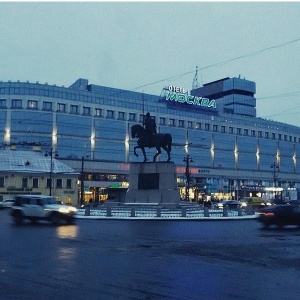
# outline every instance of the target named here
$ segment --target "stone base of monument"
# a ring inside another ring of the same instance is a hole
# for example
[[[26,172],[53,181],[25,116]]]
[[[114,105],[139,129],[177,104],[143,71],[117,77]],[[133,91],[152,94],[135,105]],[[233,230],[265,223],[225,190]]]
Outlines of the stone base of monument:
[[[174,205],[178,205],[180,201],[180,194],[177,185],[176,166],[171,162],[155,162],[151,163],[131,163],[129,177],[129,188],[126,194],[125,201],[126,204],[151,204],[155,205],[160,204],[164,206]]]

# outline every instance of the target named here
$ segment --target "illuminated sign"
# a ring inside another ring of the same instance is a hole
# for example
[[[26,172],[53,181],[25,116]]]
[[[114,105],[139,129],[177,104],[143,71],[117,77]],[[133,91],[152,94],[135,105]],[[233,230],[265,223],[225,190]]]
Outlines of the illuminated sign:
[[[210,108],[216,108],[216,101],[205,98],[189,95],[187,91],[181,87],[169,86],[168,89],[166,96],[166,100],[169,101],[173,101],[181,103],[186,103],[190,105],[194,105],[199,106]]]

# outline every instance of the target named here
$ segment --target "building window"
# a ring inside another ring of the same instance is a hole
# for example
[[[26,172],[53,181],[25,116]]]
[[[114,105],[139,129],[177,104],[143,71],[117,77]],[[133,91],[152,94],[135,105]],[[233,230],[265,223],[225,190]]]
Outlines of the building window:
[[[251,136],[254,137],[255,137],[255,130],[251,130]]]
[[[284,135],[284,141],[287,141],[287,135]]]
[[[178,126],[180,127],[184,127],[184,120],[179,120]]]
[[[248,129],[244,129],[244,135],[247,136],[248,136],[249,132]]]
[[[278,140],[282,140],[282,134],[278,134]]]
[[[119,110],[118,115],[118,120],[125,120],[125,112],[120,112]]]
[[[210,129],[210,124],[206,123],[205,126],[205,130],[209,131]]]
[[[44,101],[43,104],[43,110],[51,111],[52,109],[52,102],[50,102]]]
[[[268,140],[269,136],[269,132],[265,132],[265,138],[267,138]]]
[[[90,115],[91,113],[91,108],[89,107],[83,107],[83,115]]]
[[[166,125],[166,119],[164,117],[160,117],[160,125]]]
[[[136,114],[134,113],[129,113],[129,121],[136,121]]]
[[[2,189],[5,185],[5,178],[4,177],[0,177],[0,187],[2,187]]]
[[[56,187],[58,188],[62,188],[63,186],[63,180],[58,178],[57,180],[56,178]]]
[[[297,139],[298,138],[294,137],[294,143],[297,143]]]
[[[67,179],[66,182],[66,188],[72,188],[72,179]]]
[[[196,129],[201,129],[201,123],[200,122],[196,122]]]
[[[260,137],[261,139],[262,135],[262,131],[258,131],[258,137]]]
[[[171,118],[169,120],[169,125],[171,126],[175,126],[175,119]]]
[[[229,133],[233,134],[234,132],[234,128],[233,127],[229,127]]]
[[[224,133],[226,132],[226,130],[225,126],[221,126],[221,132]]]
[[[96,108],[95,111],[95,116],[100,117],[104,116],[103,115],[103,113],[102,109]]]
[[[28,109],[37,109],[38,107],[38,101],[32,100],[28,100]]]
[[[34,188],[38,188],[39,186],[39,179],[37,178],[33,178],[32,181],[32,187]]]
[[[0,108],[6,108],[6,100],[4,99],[0,99]]]
[[[213,125],[213,131],[216,132],[218,131],[218,125]]]
[[[22,188],[27,188],[28,186],[28,178],[22,178]]]
[[[114,111],[112,110],[107,110],[107,118],[112,119],[114,118]]]
[[[66,204],[71,204],[72,203],[72,199],[71,196],[66,196]]]
[[[50,188],[52,180],[53,179],[47,178],[46,185],[47,188]]]
[[[20,99],[13,99],[12,102],[12,108],[22,108],[22,100]]]
[[[276,139],[276,133],[272,133],[272,139]]]
[[[241,128],[237,128],[237,134],[240,135],[241,135]]]
[[[73,114],[78,114],[79,110],[79,109],[78,105],[71,105],[70,108],[70,113]]]
[[[140,122],[144,124],[145,116],[145,115],[140,114],[140,118],[139,122]]]
[[[60,112],[66,112],[66,104],[60,103],[58,103],[57,106],[57,111]]]
[[[193,122],[192,121],[188,121],[188,128],[193,128]]]

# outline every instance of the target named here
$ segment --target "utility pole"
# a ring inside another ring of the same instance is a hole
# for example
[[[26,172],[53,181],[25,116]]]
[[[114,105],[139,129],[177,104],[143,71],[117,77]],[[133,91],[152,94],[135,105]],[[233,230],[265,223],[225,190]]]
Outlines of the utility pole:
[[[278,175],[279,167],[279,165],[275,162],[271,164],[271,168],[273,168],[273,177],[274,193],[274,199],[276,199],[276,179]]]
[[[185,195],[185,200],[188,201],[189,201],[189,193],[191,180],[190,171],[190,163],[193,162],[192,158],[187,154],[184,158],[184,160],[183,160],[186,164],[186,168],[185,172],[186,178]]]

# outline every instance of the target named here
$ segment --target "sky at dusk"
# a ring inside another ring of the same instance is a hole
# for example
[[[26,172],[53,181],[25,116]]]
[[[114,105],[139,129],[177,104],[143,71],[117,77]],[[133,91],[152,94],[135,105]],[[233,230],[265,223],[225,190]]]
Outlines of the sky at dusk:
[[[27,81],[69,86],[79,78],[88,79],[90,84],[94,84],[159,95],[165,86],[174,85],[190,90],[197,65],[199,86],[206,83],[227,77],[240,77],[256,82],[257,116],[294,125],[300,126],[300,2],[0,2],[0,24],[1,28],[0,41],[0,81]]]

